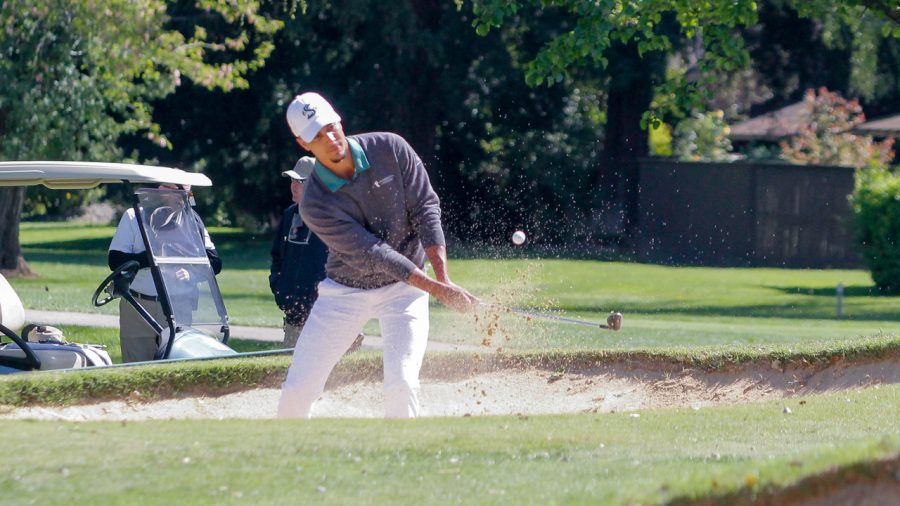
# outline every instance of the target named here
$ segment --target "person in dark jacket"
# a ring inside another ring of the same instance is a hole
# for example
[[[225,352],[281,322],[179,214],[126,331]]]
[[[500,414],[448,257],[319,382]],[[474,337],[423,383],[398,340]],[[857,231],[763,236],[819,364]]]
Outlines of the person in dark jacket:
[[[277,304],[284,313],[284,345],[293,348],[317,296],[317,284],[325,278],[325,266],[328,251],[326,246],[303,222],[298,211],[299,204],[302,200],[304,183],[313,169],[316,160],[311,157],[302,157],[296,164],[293,170],[284,171],[282,174],[291,178],[291,192],[294,203],[284,211],[271,250],[272,261],[270,270],[269,283]]]
[[[306,156],[298,160],[293,170],[284,171],[282,174],[291,178],[291,191],[293,204],[284,211],[273,244],[271,252],[272,261],[269,279],[270,287],[278,305],[284,313],[284,346],[294,347],[305,322],[317,297],[317,284],[325,278],[325,267],[328,252],[327,247],[303,222],[299,214],[299,205],[302,200],[305,181],[310,176],[315,164],[315,158]],[[365,335],[359,334],[348,352],[360,349]]]

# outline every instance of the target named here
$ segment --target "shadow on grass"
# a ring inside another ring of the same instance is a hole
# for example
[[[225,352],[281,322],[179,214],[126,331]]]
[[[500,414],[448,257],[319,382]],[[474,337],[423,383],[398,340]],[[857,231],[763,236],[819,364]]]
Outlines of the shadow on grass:
[[[61,241],[33,242],[23,247],[23,253],[27,261],[33,261],[64,264],[106,265],[110,238],[87,238]],[[270,250],[272,238],[261,234],[254,234],[234,232],[227,232],[214,235],[213,240],[222,259],[226,269],[235,270],[268,269],[271,261]]]
[[[815,296],[836,297],[836,287],[820,288],[794,287],[785,287],[765,286],[765,288],[781,292],[787,294],[798,294]],[[843,293],[845,297],[885,297],[896,296],[899,294],[891,294],[883,291],[874,285],[865,286],[859,285],[845,286]]]
[[[284,349],[284,345],[280,342],[267,342],[243,339],[233,338],[228,340],[228,346],[240,353],[265,351]]]
[[[614,248],[605,248],[600,246],[575,244],[567,245],[535,245],[526,243],[522,246],[515,246],[510,242],[501,241],[496,243],[471,243],[467,244],[455,243],[448,245],[448,254],[454,259],[479,260],[477,259],[492,260],[527,259],[532,260],[551,259],[613,261],[630,262],[632,258]]]
[[[590,312],[603,313],[615,310],[626,313],[647,314],[666,314],[690,316],[721,317],[745,317],[799,319],[835,319],[835,307],[830,304],[824,305],[820,303],[794,304],[790,306],[765,304],[736,306],[690,306],[671,304],[657,305],[628,303],[618,304],[614,301],[604,308],[594,305],[565,305],[564,310],[574,312]],[[900,312],[889,308],[867,309],[857,309],[851,306],[845,306],[841,320],[862,321],[893,321],[900,322]]]
[[[232,304],[236,301],[249,301],[262,302],[267,304],[271,304],[275,308],[275,302],[274,297],[271,293],[249,294],[242,292],[223,291],[223,297],[228,305]]]
[[[29,248],[23,248],[23,254],[27,262],[37,262],[54,263],[68,265],[107,266],[107,255],[106,250],[99,252],[92,252],[88,253],[81,251],[53,252],[42,251]]]
[[[84,238],[62,241],[33,242],[23,246],[23,252],[34,251],[52,252],[57,251],[61,254],[74,251],[81,252],[89,252],[100,255],[106,256],[110,242],[109,238]]]

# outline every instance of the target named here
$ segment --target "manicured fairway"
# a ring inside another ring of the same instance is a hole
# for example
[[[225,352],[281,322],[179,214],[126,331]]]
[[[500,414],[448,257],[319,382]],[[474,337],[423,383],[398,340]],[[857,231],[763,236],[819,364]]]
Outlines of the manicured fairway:
[[[24,504],[373,504],[542,504],[565,503],[606,504],[652,504],[670,500],[787,485],[804,476],[851,463],[894,456],[900,452],[900,426],[889,422],[900,418],[900,385],[852,391],[772,402],[715,408],[662,410],[628,413],[522,417],[484,417],[403,421],[362,420],[264,421],[181,421],[117,423],[2,422],[5,454],[16,456],[0,479],[0,502],[5,505]]]
[[[16,460],[0,478],[0,504],[314,504],[380,503],[441,504],[460,502],[472,504],[649,504],[738,493],[749,497],[837,467],[900,457],[900,389],[900,384],[753,404],[597,414],[419,419],[408,421],[318,419],[307,422],[221,420],[120,423],[23,422],[0,421],[6,453]],[[765,362],[786,356],[827,364],[844,356],[896,361],[894,342],[900,330],[900,298],[875,295],[866,271],[681,268],[595,260],[518,258],[498,256],[451,259],[452,278],[486,300],[600,323],[613,308],[626,314],[621,332],[526,319],[501,312],[462,317],[433,304],[431,339],[489,350],[527,351],[541,358],[560,350],[576,359],[592,349],[596,355],[680,357],[701,366],[707,356],[723,368],[748,355]],[[28,308],[90,312],[89,296],[108,271],[104,259],[112,228],[47,223],[23,225],[25,255],[40,278],[11,280]],[[279,326],[280,315],[268,290],[268,239],[228,229],[212,229],[226,267],[219,280],[233,324]],[[245,369],[210,364],[177,368],[165,380],[184,387],[191,379],[240,381],[269,377],[251,364]],[[64,327],[71,341],[105,342],[117,355],[116,330]],[[844,284],[843,316],[837,319],[834,286]],[[150,370],[138,370],[134,379],[152,380]],[[369,363],[378,356],[364,354],[349,360]],[[240,350],[254,349],[253,343],[233,343]],[[99,311],[115,314],[115,304]],[[366,332],[378,333],[377,325],[370,324]]]
[[[627,349],[662,346],[792,344],[815,339],[832,340],[900,331],[900,298],[874,295],[868,272],[860,270],[812,270],[683,268],[593,260],[501,258],[451,260],[452,278],[484,299],[603,323],[609,310],[621,310],[626,316],[622,332],[614,333],[576,326],[530,321],[504,315],[498,333],[491,336],[470,317],[460,317],[434,302],[431,335],[432,340],[509,348],[608,348]],[[89,296],[108,271],[105,254],[113,228],[52,223],[23,224],[22,237],[26,257],[41,278],[11,280],[27,308],[116,314],[117,303],[97,310],[90,305]],[[268,289],[268,237],[243,234],[234,229],[211,229],[224,260],[225,270],[218,278],[233,324],[279,326],[281,316]],[[845,287],[841,319],[836,318],[835,287],[841,282]],[[366,332],[377,335],[378,325],[371,321]]]

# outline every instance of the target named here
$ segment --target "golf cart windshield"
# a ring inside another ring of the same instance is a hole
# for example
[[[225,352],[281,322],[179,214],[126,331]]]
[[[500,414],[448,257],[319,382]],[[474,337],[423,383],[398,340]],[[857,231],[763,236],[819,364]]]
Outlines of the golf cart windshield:
[[[157,286],[163,289],[159,294],[161,298],[167,295],[176,328],[191,327],[203,327],[204,332],[214,335],[220,334],[227,325],[227,316],[214,273],[205,250],[212,247],[197,215],[190,205],[188,192],[183,190],[153,189],[136,189],[137,206],[142,228],[146,234],[147,245],[154,263],[158,266],[160,278]]]
[[[232,356],[237,353],[227,346],[229,333],[227,313],[206,252],[212,245],[198,217],[189,204],[188,191],[155,189],[159,184],[175,188],[212,186],[208,176],[173,168],[120,163],[57,161],[0,161],[0,187],[42,185],[48,188],[66,190],[93,188],[105,184],[152,185],[154,189],[137,189],[127,221],[128,251],[137,246],[134,241],[138,236],[147,253],[147,264],[140,258],[126,261],[115,267],[93,294],[92,301],[97,308],[121,297],[160,338],[154,359],[190,359]],[[68,343],[45,330],[38,332],[40,325],[24,325],[24,311],[14,293],[4,293],[4,284],[0,282],[0,337],[12,343],[0,342],[0,374],[37,370],[65,369],[100,365],[97,359],[99,346]],[[137,300],[146,300],[151,312]]]

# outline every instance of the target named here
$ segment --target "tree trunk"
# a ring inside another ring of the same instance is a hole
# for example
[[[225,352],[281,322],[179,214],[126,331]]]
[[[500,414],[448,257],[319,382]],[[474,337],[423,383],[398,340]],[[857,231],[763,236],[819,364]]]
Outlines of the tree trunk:
[[[25,187],[0,187],[0,272],[5,277],[13,277],[28,276],[33,275],[21,254],[21,249],[19,239],[19,226]]]
[[[433,96],[440,93],[440,87],[435,85],[440,77],[435,66],[436,62],[432,61],[426,48],[420,47],[415,51],[414,62],[409,67],[414,76],[410,81],[415,84],[406,92],[407,98],[403,111],[399,111],[399,116],[405,118],[403,124],[409,126],[409,132],[405,136],[428,168],[436,168],[435,151],[436,126],[438,122],[438,116],[435,104],[442,103]],[[440,22],[444,6],[443,2],[436,0],[411,0],[410,4],[419,22],[420,27],[432,35],[440,29]]]
[[[603,155],[594,179],[596,200],[594,219],[595,229],[601,241],[618,243],[626,240],[636,226],[638,211],[638,193],[639,159],[648,155],[648,131],[641,128],[640,124],[643,113],[649,109],[657,79],[664,75],[665,65],[664,56],[656,54],[645,54],[643,58],[638,55],[636,43],[614,47],[611,51],[608,70],[611,75],[606,107],[607,115]]]

